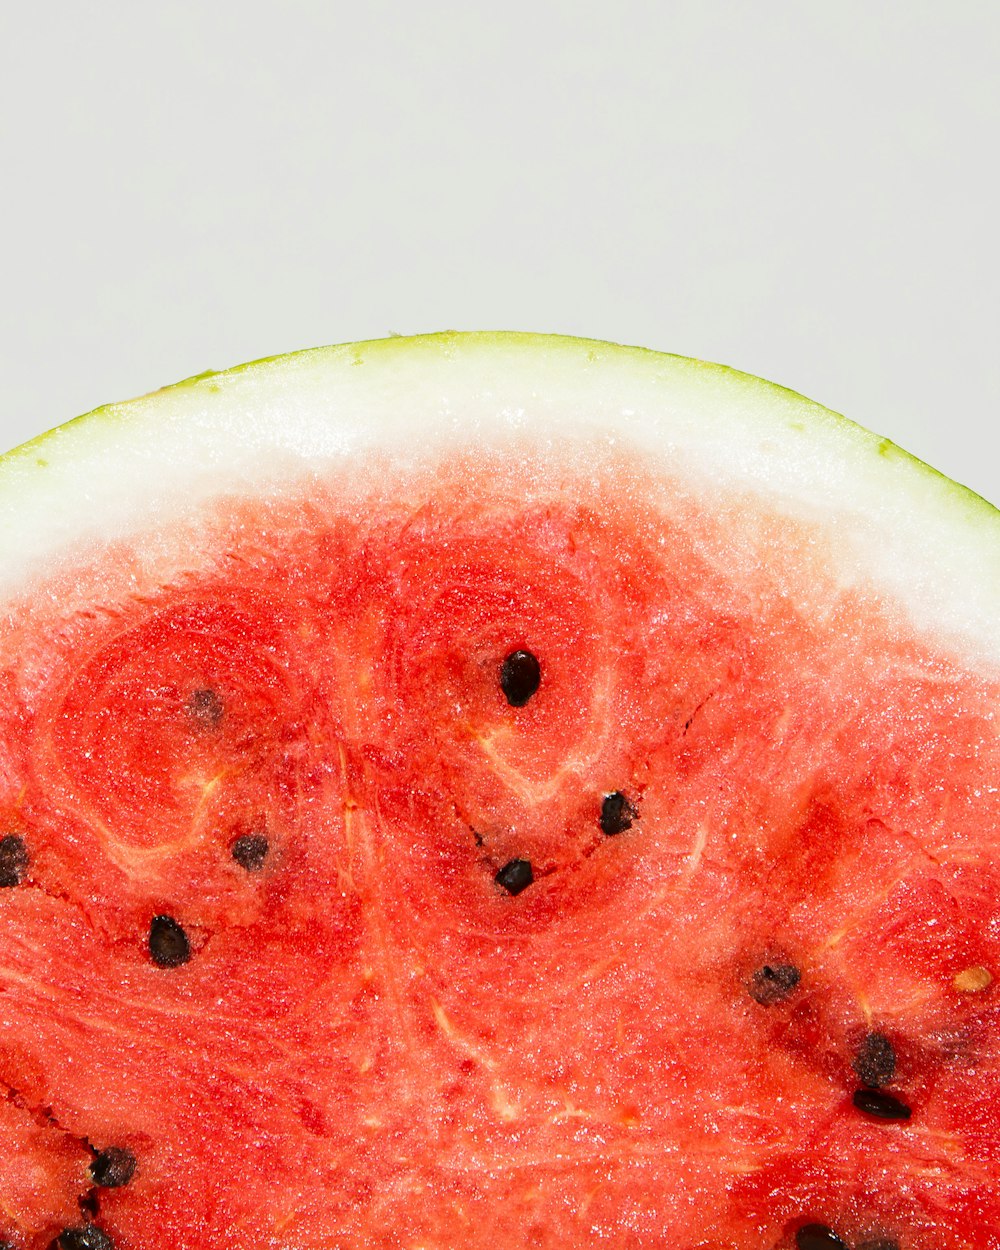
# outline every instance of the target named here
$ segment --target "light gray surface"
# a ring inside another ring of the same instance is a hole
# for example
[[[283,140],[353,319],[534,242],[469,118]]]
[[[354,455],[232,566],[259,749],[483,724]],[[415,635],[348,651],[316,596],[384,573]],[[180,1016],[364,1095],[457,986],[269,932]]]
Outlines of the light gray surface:
[[[7,447],[101,402],[127,397],[208,368],[317,343],[445,328],[515,328],[591,335],[719,360],[792,386],[890,437],[1000,503],[997,342],[1000,337],[1000,134],[1000,5],[985,3],[628,3],[598,6],[567,3],[327,3],[7,6],[0,22],[0,214],[4,243],[0,303],[0,443]]]

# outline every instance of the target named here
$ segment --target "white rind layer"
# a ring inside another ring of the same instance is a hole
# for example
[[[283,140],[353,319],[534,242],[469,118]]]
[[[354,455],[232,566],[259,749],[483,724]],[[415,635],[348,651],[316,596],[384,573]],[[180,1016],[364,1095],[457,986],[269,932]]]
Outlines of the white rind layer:
[[[792,392],[722,367],[637,349],[571,338],[510,334],[440,334],[311,350],[197,378],[127,403],[108,405],[0,458],[0,595],[16,596],[91,547],[163,527],[223,494],[277,492],[296,480],[357,462],[360,454],[374,448],[404,467],[420,466],[455,448],[501,448],[522,455],[526,444],[568,445],[585,458],[587,447],[635,447],[649,470],[684,479],[709,506],[738,492],[757,495],[763,507],[818,525],[829,536],[841,583],[868,583],[897,603],[915,627],[988,669],[1000,668],[1000,512],[879,437]]]

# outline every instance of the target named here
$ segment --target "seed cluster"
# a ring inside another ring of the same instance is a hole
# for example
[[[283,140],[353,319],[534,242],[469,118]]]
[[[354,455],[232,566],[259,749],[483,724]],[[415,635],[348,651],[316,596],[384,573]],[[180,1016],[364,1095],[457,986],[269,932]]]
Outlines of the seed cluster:
[[[864,1036],[852,1060],[852,1067],[863,1086],[853,1092],[852,1101],[855,1108],[872,1119],[886,1121],[906,1122],[912,1117],[912,1108],[900,1098],[884,1091],[882,1087],[891,1084],[896,1076],[897,1060],[895,1049],[890,1039],[883,1032],[871,1031]],[[752,974],[747,987],[750,996],[762,1006],[773,1007],[789,999],[797,989],[801,980],[801,972],[792,964],[776,963],[763,965]],[[820,1236],[813,1231],[824,1226],[806,1225],[800,1232],[803,1237]],[[825,1243],[815,1242],[816,1250]],[[809,1241],[809,1250],[814,1243]]]
[[[889,1122],[907,1122],[914,1112],[903,1099],[885,1089],[896,1080],[898,1063],[895,1045],[887,1034],[874,1029],[861,1038],[850,1064],[861,1086],[852,1093],[853,1108],[871,1119]],[[792,1000],[800,990],[804,974],[794,963],[772,957],[753,971],[743,986],[754,1003],[772,1009]],[[496,669],[500,689],[510,708],[525,708],[542,686],[542,665],[532,652],[519,648],[508,653]],[[149,959],[159,968],[167,970],[183,967],[193,956],[191,937],[177,918],[164,912],[150,918],[147,942]],[[794,1234],[795,1250],[900,1250],[899,1244],[889,1237],[850,1244],[830,1225],[815,1221],[802,1224]],[[96,1152],[88,1170],[96,1189],[117,1189],[130,1184],[137,1170],[136,1156],[125,1147],[111,1146]],[[631,829],[640,816],[636,802],[621,789],[602,794],[596,824],[605,838],[615,838]],[[81,1205],[85,1223],[65,1228],[58,1235],[49,1250],[115,1250],[111,1237],[89,1218],[97,1213],[96,1200],[92,1208]],[[232,861],[248,874],[262,873],[272,853],[271,839],[261,828],[241,833],[228,845]],[[30,865],[29,851],[21,834],[10,832],[0,837],[0,889],[18,886],[24,879]],[[194,732],[214,731],[221,725],[227,709],[216,692],[207,687],[194,690],[185,707]],[[499,890],[513,898],[535,885],[536,873],[529,858],[513,857],[497,869],[492,879]],[[969,993],[982,992],[992,981],[991,973],[977,966],[954,975],[954,989]],[[0,1239],[0,1250],[14,1250],[12,1243]]]
[[[509,705],[516,708],[524,707],[537,692],[541,679],[541,664],[532,652],[519,649],[508,653],[498,668],[498,678],[500,687]],[[621,790],[603,795],[598,823],[603,835],[610,837],[627,831],[638,817],[637,808]],[[511,895],[518,895],[534,882],[535,878],[531,862],[522,858],[515,858],[504,864],[496,873],[494,879],[497,885]],[[477,845],[482,845],[481,836],[475,834]]]

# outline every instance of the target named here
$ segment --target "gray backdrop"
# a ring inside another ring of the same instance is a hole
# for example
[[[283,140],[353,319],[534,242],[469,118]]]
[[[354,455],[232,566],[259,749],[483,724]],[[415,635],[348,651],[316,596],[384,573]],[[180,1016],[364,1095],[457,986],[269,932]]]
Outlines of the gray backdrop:
[[[0,444],[6,447],[106,400],[127,397],[204,369],[316,343],[446,328],[522,328],[605,337],[723,361],[787,384],[875,428],[1000,503],[998,441],[1000,3],[965,0],[876,4],[851,0],[781,2],[440,3],[50,3],[31,5],[5,4],[0,22]]]

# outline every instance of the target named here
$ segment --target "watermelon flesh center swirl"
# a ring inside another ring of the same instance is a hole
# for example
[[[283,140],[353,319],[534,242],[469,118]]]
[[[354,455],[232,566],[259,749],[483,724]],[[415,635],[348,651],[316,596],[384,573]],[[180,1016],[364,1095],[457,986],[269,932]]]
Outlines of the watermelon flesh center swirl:
[[[229,491],[156,531],[99,545],[10,598],[0,641],[0,1076],[3,1155],[0,1244],[25,1249],[397,1248],[602,1246],[610,1248],[996,1250],[1000,1245],[1000,1022],[993,977],[1000,965],[999,675],[911,623],[875,582],[842,583],[826,559],[830,530],[734,491],[725,509],[704,507],[688,479],[656,470],[634,449],[603,450],[589,472],[555,448],[517,459],[447,453],[429,470],[356,457],[347,476],[303,477],[268,495]],[[512,699],[503,672],[511,656],[531,690]]]

